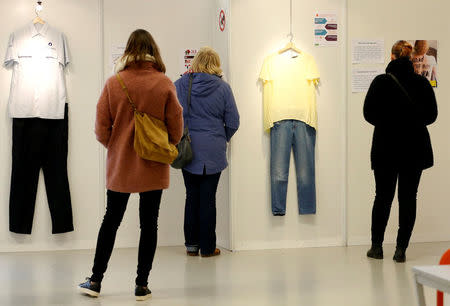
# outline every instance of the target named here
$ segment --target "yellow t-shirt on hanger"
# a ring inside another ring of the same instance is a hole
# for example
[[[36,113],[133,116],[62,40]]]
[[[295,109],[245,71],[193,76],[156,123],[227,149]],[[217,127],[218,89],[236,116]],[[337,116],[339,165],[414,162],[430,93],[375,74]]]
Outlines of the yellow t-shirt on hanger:
[[[264,120],[264,130],[268,130],[272,127],[274,122],[289,119],[299,120],[317,129],[316,95],[315,90],[315,86],[320,78],[314,58],[310,55],[304,52],[295,57],[291,57],[288,51],[281,54],[276,53],[266,57],[260,74],[260,78],[263,82]]]

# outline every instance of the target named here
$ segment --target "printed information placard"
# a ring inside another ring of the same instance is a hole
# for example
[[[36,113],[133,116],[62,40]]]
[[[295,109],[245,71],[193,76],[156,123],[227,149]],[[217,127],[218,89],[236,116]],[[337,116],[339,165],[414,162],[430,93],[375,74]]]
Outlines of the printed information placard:
[[[369,88],[371,83],[375,77],[379,75],[384,73],[384,69],[370,68],[362,69],[364,68],[355,68],[353,69],[352,70],[352,91],[353,93],[357,93],[366,92]]]
[[[316,13],[314,19],[314,46],[338,46],[338,16],[336,12],[330,11],[320,11]]]
[[[365,63],[378,64],[385,64],[385,53],[384,49],[385,45],[384,40],[352,40],[352,63],[355,64]]]
[[[183,49],[182,53],[181,64],[182,66],[181,71],[181,75],[191,72],[192,61],[195,55],[197,54],[198,50],[199,49],[192,49],[186,48],[188,49]]]

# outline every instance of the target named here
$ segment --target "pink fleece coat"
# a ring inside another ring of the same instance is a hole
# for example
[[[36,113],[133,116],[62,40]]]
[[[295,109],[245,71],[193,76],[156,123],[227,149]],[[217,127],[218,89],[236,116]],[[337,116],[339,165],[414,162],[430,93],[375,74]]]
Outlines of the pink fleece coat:
[[[126,96],[115,75],[108,79],[98,102],[95,129],[97,140],[107,148],[106,179],[106,185],[107,189],[118,192],[131,193],[143,192],[152,190],[167,189],[169,185],[169,165],[142,159],[136,153],[133,148],[134,136],[134,114]],[[153,62],[139,62],[130,64],[119,73],[129,91],[130,95],[138,110],[158,118],[166,123],[171,143],[176,144],[181,140],[183,126],[182,109],[177,98],[175,87],[169,78],[155,68]]]

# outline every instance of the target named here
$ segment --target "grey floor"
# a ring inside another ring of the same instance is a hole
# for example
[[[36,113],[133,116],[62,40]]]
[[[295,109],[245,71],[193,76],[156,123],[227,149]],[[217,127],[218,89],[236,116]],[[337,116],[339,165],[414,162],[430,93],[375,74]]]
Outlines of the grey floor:
[[[450,243],[412,244],[407,253],[407,262],[403,264],[394,263],[392,257],[394,246],[385,246],[385,260],[368,260],[365,255],[367,247],[344,247],[235,252],[224,251],[221,256],[213,258],[186,257],[182,247],[166,247],[158,248],[149,284],[154,296],[146,302],[135,302],[133,294],[137,249],[119,249],[114,251],[103,285],[100,298],[90,298],[78,294],[75,288],[89,273],[93,257],[93,251],[42,252],[34,253],[0,253],[0,305],[46,305],[105,305],[109,306],[146,305],[292,305],[319,306],[331,305],[386,306],[415,306],[414,287],[411,270],[413,265],[429,265],[438,263],[441,254],[450,248]],[[426,288],[427,305],[435,305],[435,292]]]

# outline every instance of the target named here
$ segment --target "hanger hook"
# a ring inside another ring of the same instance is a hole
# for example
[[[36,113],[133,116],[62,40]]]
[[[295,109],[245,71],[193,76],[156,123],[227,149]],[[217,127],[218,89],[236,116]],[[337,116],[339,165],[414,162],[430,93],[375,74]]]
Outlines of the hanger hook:
[[[289,33],[287,36],[289,39],[291,43],[292,43],[294,35],[292,34],[294,33]]]
[[[294,38],[292,27],[292,0],[290,0],[290,21],[289,19],[290,23],[290,31],[288,35],[287,36],[289,37],[290,41],[291,44],[293,41],[293,36]]]
[[[37,4],[35,8],[35,12],[37,17],[39,17],[39,12],[42,11],[42,1],[37,1]]]

